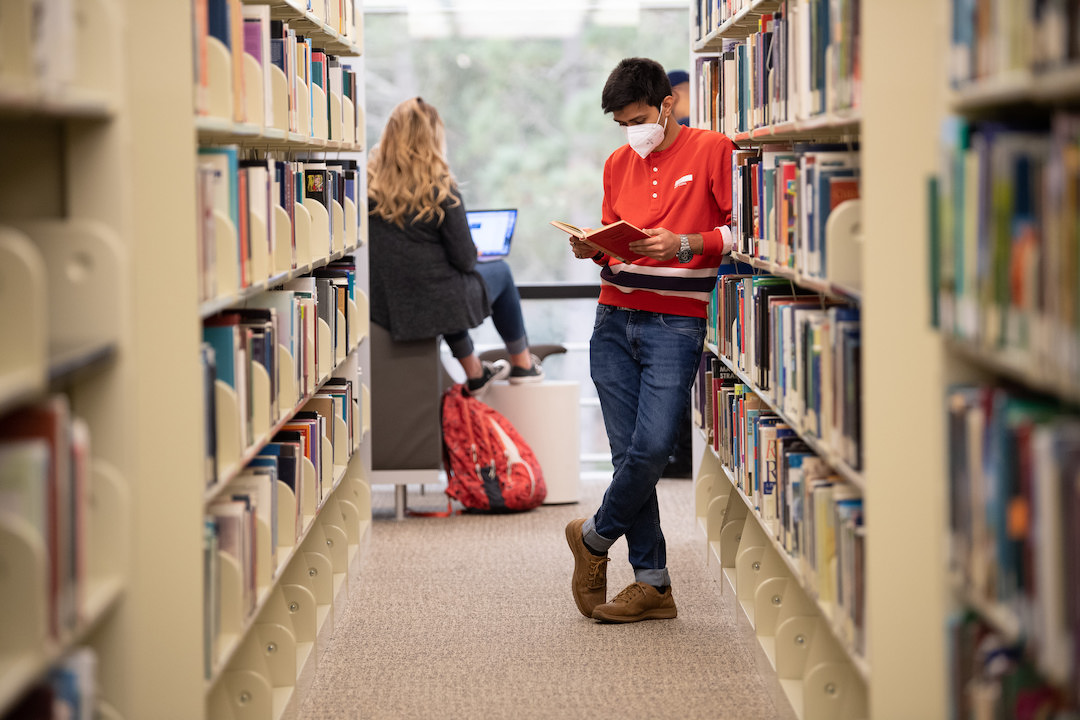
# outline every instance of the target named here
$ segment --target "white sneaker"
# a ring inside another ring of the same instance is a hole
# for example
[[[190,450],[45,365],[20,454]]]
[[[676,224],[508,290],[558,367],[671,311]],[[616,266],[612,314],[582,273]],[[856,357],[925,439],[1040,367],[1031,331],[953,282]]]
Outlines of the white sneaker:
[[[545,376],[540,360],[535,354],[531,355],[532,365],[529,369],[513,366],[509,374],[509,380],[510,384],[515,384],[534,383],[541,382]]]

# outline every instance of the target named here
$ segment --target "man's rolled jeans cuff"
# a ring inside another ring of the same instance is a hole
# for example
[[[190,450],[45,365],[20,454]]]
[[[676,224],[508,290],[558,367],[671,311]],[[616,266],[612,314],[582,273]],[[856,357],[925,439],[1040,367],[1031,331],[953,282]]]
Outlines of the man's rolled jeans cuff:
[[[594,517],[589,517],[584,522],[582,528],[583,539],[587,547],[600,552],[606,553],[615,541],[607,539],[599,535],[596,531]]]
[[[670,575],[665,567],[661,569],[635,569],[635,581],[648,584],[658,588],[671,585]]]

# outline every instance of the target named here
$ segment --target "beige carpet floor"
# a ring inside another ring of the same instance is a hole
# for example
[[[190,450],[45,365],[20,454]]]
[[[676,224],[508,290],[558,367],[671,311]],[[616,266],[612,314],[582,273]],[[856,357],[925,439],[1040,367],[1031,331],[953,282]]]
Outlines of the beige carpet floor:
[[[391,487],[374,487],[375,518],[361,580],[320,659],[313,687],[300,708],[300,720],[444,718],[448,719],[617,718],[729,719],[749,720],[788,717],[790,708],[774,705],[768,685],[758,672],[750,640],[736,630],[732,593],[724,593],[706,570],[704,544],[694,529],[691,480],[662,480],[658,486],[678,619],[623,625],[600,624],[579,614],[569,593],[572,559],[563,534],[567,521],[594,512],[608,480],[602,476],[582,479],[580,503],[548,506],[518,515],[393,519]],[[608,576],[609,597],[634,580],[623,541],[612,547]],[[410,509],[445,509],[445,495],[429,487],[425,496],[410,491]]]

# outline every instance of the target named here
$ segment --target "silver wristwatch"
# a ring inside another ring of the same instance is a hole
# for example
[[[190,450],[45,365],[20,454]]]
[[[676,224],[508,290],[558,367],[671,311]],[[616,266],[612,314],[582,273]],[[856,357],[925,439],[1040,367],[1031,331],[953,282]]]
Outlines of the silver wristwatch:
[[[693,252],[690,246],[689,237],[688,235],[683,234],[678,236],[680,241],[680,247],[676,254],[677,261],[684,264],[690,262],[693,256]]]

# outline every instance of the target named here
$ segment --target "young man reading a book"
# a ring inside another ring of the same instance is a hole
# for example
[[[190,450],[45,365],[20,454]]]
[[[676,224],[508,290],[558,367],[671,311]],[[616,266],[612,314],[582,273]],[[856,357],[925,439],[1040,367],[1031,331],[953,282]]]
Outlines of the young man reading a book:
[[[723,260],[731,249],[731,154],[734,144],[722,134],[679,125],[673,115],[672,89],[662,65],[645,58],[624,59],[611,73],[602,92],[602,108],[626,131],[628,143],[613,152],[604,165],[603,225],[623,220],[645,231],[647,237],[633,242],[629,249],[646,257],[627,263],[605,254],[571,234],[570,245],[576,257],[599,264],[602,286],[590,348],[591,375],[598,392],[614,465],[613,477],[598,510],[591,517],[574,520],[565,529],[575,560],[571,592],[581,613],[607,623],[676,617],[655,488],[683,423],[704,341],[707,303]],[[606,591],[607,550],[619,537],[625,537],[636,581],[607,602]]]

